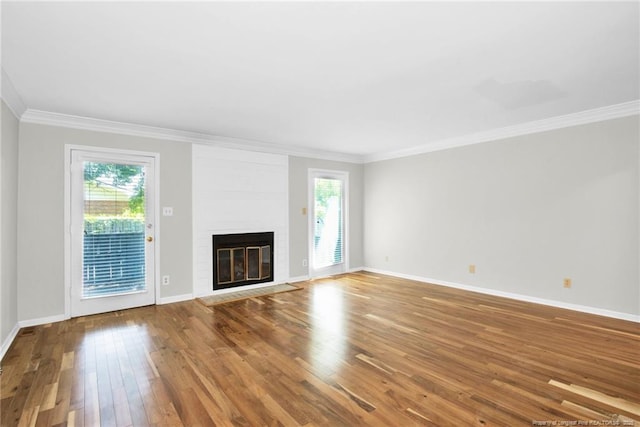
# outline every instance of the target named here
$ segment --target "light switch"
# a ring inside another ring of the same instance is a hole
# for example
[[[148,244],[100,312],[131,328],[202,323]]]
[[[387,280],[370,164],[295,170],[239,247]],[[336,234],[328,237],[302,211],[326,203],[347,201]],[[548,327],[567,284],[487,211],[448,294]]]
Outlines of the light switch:
[[[173,208],[171,207],[163,207],[163,216],[173,216]]]

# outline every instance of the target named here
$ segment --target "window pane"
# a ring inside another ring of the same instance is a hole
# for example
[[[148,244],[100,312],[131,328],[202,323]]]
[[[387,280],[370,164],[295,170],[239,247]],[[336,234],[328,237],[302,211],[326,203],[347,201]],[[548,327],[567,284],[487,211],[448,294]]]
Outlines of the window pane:
[[[91,162],[84,162],[84,216],[83,259],[83,289],[82,294],[84,298],[142,291],[146,290],[145,257],[145,239],[144,166]]]
[[[338,179],[319,178],[315,178],[314,183],[314,199],[315,204],[314,209],[314,268],[320,268],[338,264],[343,262],[343,220],[342,205],[343,207],[342,181]]]

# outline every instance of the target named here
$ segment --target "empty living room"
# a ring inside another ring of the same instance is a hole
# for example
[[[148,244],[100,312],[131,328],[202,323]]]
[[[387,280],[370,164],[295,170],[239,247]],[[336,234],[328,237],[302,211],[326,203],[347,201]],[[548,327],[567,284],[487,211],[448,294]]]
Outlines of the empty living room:
[[[244,1],[46,2],[0,1],[1,70],[0,213],[0,426],[640,426],[640,1],[483,2],[433,1]]]

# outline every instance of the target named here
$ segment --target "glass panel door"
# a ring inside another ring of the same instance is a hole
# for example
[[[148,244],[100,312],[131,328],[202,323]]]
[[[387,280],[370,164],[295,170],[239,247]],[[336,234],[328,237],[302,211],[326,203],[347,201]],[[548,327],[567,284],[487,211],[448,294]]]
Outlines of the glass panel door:
[[[155,303],[154,257],[155,247],[153,196],[154,159],[143,156],[131,156],[73,150],[71,173],[71,230],[72,236],[71,251],[72,281],[71,315],[75,316],[110,311]]]
[[[346,203],[345,190],[346,174],[342,173],[323,171],[314,171],[310,176],[312,199],[311,204],[311,255],[310,276],[333,274],[346,271],[345,254],[345,213]]]

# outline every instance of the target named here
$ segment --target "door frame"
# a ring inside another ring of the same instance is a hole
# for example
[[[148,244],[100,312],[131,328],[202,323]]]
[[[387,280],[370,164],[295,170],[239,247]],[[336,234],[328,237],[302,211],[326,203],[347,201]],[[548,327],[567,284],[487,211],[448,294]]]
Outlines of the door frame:
[[[153,270],[154,278],[153,282],[154,304],[158,304],[160,293],[160,248],[161,244],[159,199],[160,191],[159,179],[160,175],[160,153],[102,147],[69,144],[65,144],[64,185],[64,299],[64,319],[71,319],[72,281],[72,231],[71,227],[72,197],[71,193],[72,181],[71,170],[72,154],[75,150],[104,155],[143,156],[153,158],[154,164],[154,179],[152,190],[154,194],[152,204],[153,208],[154,238],[153,252],[154,262]]]
[[[307,258],[308,274],[309,278],[313,278],[349,272],[349,171],[337,170],[310,168],[308,170],[308,253]],[[342,207],[343,215],[343,260],[341,267],[331,266],[316,270],[313,267],[314,243],[315,193],[314,178],[321,178],[340,179],[343,183]]]

